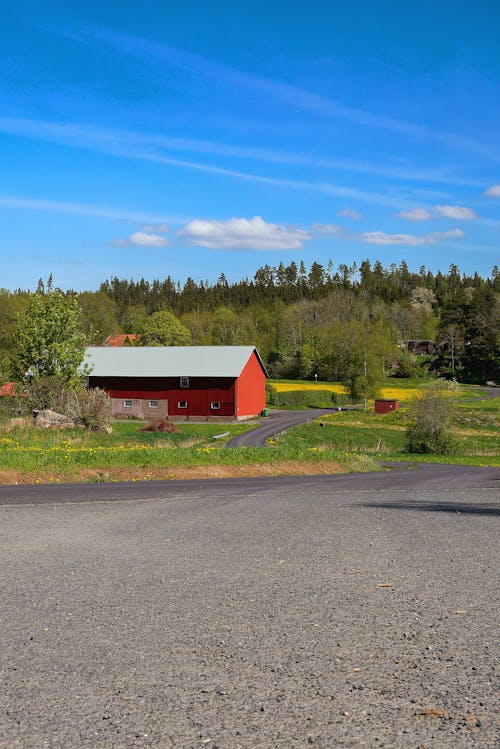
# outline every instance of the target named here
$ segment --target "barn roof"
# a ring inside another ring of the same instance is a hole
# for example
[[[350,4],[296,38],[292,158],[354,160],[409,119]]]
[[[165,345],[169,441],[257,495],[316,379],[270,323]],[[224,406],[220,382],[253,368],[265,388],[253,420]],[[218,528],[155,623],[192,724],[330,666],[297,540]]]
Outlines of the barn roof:
[[[86,349],[85,364],[91,368],[90,375],[100,377],[176,377],[180,376],[201,377],[238,377],[254,352],[267,377],[267,372],[256,348],[252,346],[198,346],[146,347],[138,346],[136,347],[90,347]]]

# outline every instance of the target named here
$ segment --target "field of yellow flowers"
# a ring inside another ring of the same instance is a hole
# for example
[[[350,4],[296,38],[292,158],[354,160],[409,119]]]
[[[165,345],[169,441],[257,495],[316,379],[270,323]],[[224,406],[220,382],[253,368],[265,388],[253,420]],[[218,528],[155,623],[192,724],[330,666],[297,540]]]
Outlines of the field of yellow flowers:
[[[283,380],[272,380],[271,383],[278,393],[282,392],[323,390],[328,392],[340,394],[346,394],[346,388],[339,383],[311,382]],[[402,402],[407,402],[419,397],[422,391],[423,384],[419,383],[408,386],[400,386],[388,385],[381,388],[379,393],[379,397],[385,399],[396,399]]]

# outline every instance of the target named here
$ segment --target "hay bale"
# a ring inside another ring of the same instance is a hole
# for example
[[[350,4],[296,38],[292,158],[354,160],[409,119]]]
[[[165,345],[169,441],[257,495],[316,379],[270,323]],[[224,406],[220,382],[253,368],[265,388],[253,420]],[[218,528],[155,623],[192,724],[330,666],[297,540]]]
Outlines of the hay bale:
[[[138,431],[141,432],[157,432],[176,433],[179,431],[178,427],[174,424],[167,418],[157,418],[147,422],[144,426],[140,427]]]

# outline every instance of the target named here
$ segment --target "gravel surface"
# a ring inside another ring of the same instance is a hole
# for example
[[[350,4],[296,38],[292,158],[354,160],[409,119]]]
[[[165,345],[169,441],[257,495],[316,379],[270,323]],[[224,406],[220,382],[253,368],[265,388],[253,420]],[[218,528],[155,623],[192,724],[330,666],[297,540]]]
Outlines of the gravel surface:
[[[499,503],[499,488],[363,489],[315,479],[189,483],[177,496],[109,501],[5,505],[0,508],[1,649],[0,749],[128,749],[134,747],[284,748],[295,747],[493,748],[499,746],[497,661],[498,585],[496,577]],[[498,474],[487,479],[498,488]]]

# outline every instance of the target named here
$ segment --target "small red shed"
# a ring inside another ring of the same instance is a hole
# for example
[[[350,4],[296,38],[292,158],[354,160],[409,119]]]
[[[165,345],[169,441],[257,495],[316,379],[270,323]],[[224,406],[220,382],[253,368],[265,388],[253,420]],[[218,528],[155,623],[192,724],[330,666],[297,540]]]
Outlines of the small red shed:
[[[209,418],[220,417],[240,419],[258,415],[265,408],[265,385],[267,373],[256,347],[250,346],[107,347],[91,347],[86,350],[85,364],[89,366],[88,386],[103,388],[113,402],[113,414],[118,417],[152,418],[170,416],[177,418]]]
[[[398,409],[398,400],[394,399],[375,399],[375,414],[383,414],[391,412]]]

